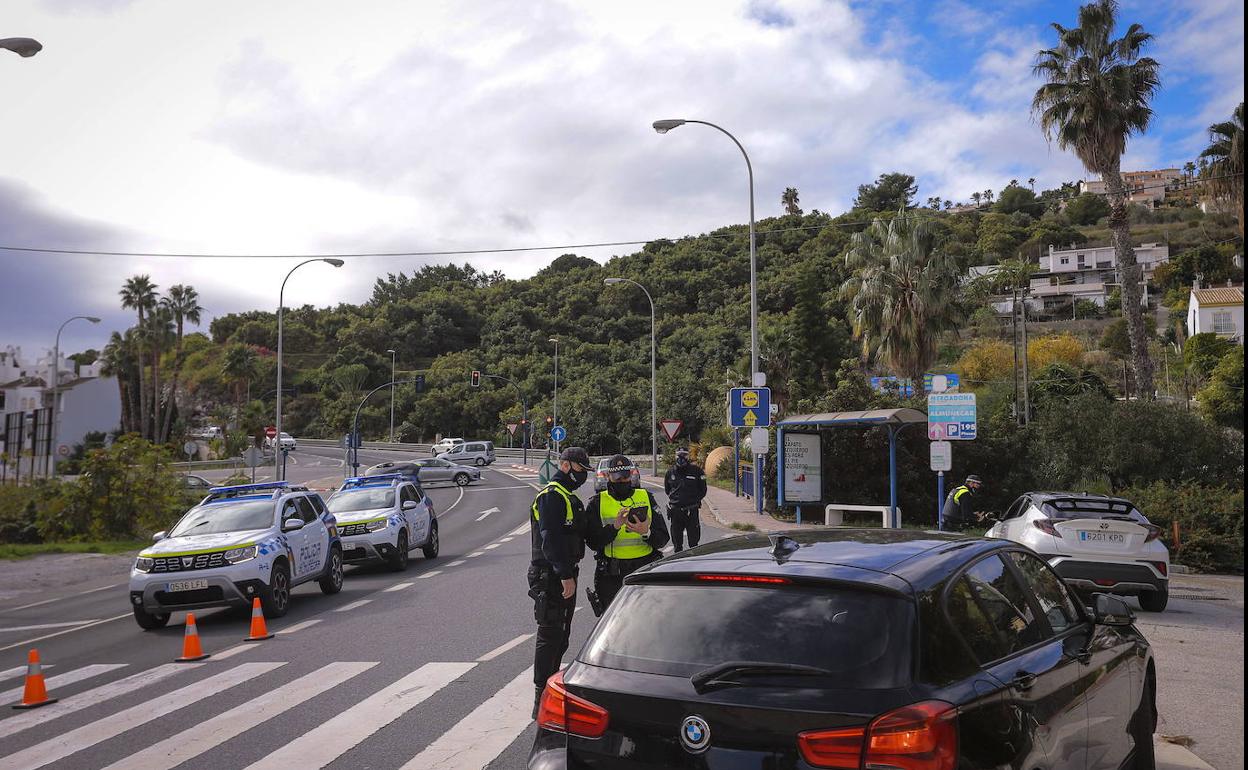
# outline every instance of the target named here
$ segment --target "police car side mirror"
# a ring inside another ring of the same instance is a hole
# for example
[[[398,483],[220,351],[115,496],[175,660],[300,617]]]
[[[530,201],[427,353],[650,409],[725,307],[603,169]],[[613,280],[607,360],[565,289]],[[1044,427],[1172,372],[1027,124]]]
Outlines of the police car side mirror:
[[[411,500],[409,500],[402,503],[401,509],[405,511],[412,510],[416,509],[418,506],[418,502]]]
[[[167,531],[163,530],[155,533],[152,538],[154,542],[159,542],[167,537]]]
[[[282,532],[288,532],[295,531],[304,528],[304,521],[299,518],[290,518],[285,520],[282,526]]]

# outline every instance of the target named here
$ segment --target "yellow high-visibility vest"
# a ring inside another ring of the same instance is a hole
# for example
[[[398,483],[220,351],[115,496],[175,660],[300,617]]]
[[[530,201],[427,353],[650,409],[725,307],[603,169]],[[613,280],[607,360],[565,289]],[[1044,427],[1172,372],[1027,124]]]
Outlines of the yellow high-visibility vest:
[[[571,492],[555,481],[550,481],[547,486],[542,489],[535,498],[531,508],[532,517],[534,521],[538,521],[538,504],[542,496],[553,490],[563,498],[566,506],[566,524],[572,525],[574,517],[574,510],[571,496]]]
[[[601,519],[604,525],[613,525],[621,510],[625,508],[644,508],[646,520],[650,520],[653,512],[651,508],[649,494],[644,490],[635,490],[629,500],[619,501],[606,492],[600,493],[599,508]],[[612,542],[607,545],[604,551],[608,557],[620,559],[634,559],[650,555],[654,550],[645,540],[642,535],[630,531],[625,527],[621,527]]]

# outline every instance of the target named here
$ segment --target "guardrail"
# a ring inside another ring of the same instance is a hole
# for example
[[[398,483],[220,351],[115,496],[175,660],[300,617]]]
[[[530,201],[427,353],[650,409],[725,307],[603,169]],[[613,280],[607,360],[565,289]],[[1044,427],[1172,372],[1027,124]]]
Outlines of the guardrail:
[[[241,457],[236,457],[222,460],[197,461],[185,462],[173,462],[168,464],[171,468],[182,471],[203,470],[228,469],[243,469],[244,463]]]
[[[361,449],[384,451],[411,452],[429,455],[432,451],[432,444],[424,444],[396,442],[364,441],[361,445]],[[308,439],[296,437],[297,446],[343,449],[341,439]],[[495,445],[495,456],[500,459],[518,460],[523,458],[524,449],[501,447]],[[530,463],[539,463],[547,457],[546,449],[533,448],[528,450]],[[650,465],[650,455],[629,457],[639,468]],[[591,459],[595,462],[612,455],[591,455]]]

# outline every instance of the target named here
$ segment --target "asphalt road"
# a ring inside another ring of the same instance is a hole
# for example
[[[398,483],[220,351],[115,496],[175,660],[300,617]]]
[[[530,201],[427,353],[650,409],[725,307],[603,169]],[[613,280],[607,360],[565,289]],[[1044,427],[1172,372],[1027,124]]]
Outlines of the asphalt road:
[[[444,768],[523,767],[532,741],[532,612],[524,577],[529,557],[528,511],[536,482],[532,475],[500,464],[486,470],[481,484],[428,488],[440,521],[442,552],[434,561],[416,555],[406,573],[392,573],[379,568],[349,568],[342,593],[324,597],[315,584],[298,587],[288,616],[269,622],[276,639],[245,644],[248,614],[226,609],[196,614],[203,647],[213,656],[201,663],[175,664],[184,635],[180,613],[162,631],[142,632],[131,618],[125,584],[129,559],[113,558],[116,571],[62,590],[46,584],[23,605],[15,598],[0,602],[0,703],[18,701],[27,649],[39,648],[55,704],[30,711],[0,711],[0,770],[51,766],[72,770],[107,767],[219,769],[223,767]],[[314,486],[331,486],[343,474],[337,451],[300,449],[287,477]],[[571,650],[577,650],[592,627],[593,614],[586,608],[576,614]],[[361,451],[363,462],[378,462],[393,453]],[[707,540],[729,534],[707,526]],[[582,570],[592,575],[592,560]]]

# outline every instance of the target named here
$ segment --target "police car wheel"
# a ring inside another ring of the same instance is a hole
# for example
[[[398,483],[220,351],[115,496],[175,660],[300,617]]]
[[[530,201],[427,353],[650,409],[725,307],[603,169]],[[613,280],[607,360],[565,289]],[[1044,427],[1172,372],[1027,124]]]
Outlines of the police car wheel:
[[[470,476],[466,473],[459,473],[454,476],[454,481],[456,485],[461,487],[466,486],[470,483]]]
[[[166,626],[170,618],[170,614],[166,613],[152,614],[148,613],[142,607],[136,606],[133,609],[135,619],[139,626],[145,630],[154,630],[162,628]]]
[[[269,585],[261,590],[261,600],[266,618],[275,618],[284,616],[289,609],[291,588],[290,583],[289,568],[280,563],[275,565],[272,569]]]
[[[409,563],[409,542],[406,530],[401,530],[398,536],[395,553],[387,560],[391,570],[397,572],[406,570]]]
[[[329,595],[335,594],[341,591],[344,582],[343,565],[343,557],[340,547],[331,547],[329,561],[325,576],[318,581],[319,586],[324,594]]]
[[[438,556],[440,545],[438,526],[436,520],[431,523],[430,533],[426,542],[422,549],[423,555],[428,559],[433,559]]]

